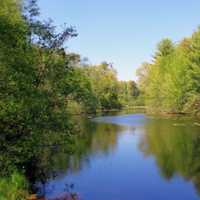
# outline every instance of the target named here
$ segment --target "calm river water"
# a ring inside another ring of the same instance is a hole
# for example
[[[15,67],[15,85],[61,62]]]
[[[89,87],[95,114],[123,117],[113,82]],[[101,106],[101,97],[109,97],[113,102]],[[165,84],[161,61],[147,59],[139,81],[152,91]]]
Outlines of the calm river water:
[[[136,113],[134,114],[122,114],[98,117],[85,122],[83,136],[77,140],[75,151],[76,152],[69,156],[62,151],[57,151],[56,155],[52,155],[52,160],[51,165],[55,166],[55,178],[49,178],[43,185],[38,183],[38,187],[45,192],[47,198],[54,198],[65,192],[72,192],[77,193],[81,200],[178,200],[196,200],[200,199],[200,125],[198,121],[182,117],[154,117]]]

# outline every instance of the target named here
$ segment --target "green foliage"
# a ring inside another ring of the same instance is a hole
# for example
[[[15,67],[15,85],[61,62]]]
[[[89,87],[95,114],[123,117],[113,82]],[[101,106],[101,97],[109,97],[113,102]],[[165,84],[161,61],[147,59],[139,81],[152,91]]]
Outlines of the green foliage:
[[[76,76],[72,77],[75,92],[71,96],[70,102],[69,106],[72,111],[78,113],[77,111],[91,113],[91,112],[111,110],[114,109],[119,109],[125,106],[131,105],[135,105],[137,97],[139,96],[139,89],[134,81],[119,81],[117,78],[117,74],[114,68],[108,63],[104,62],[98,65],[94,65],[82,64],[80,59],[77,60],[75,72]]]
[[[135,106],[141,103],[141,101],[139,101],[139,96],[140,92],[138,88],[136,83],[133,81],[120,81],[119,84],[119,95],[120,101],[123,106],[124,107],[128,107]]]
[[[197,30],[192,36],[191,38],[185,38],[179,43],[175,45],[168,39],[165,39],[159,43],[159,44],[152,63],[144,63],[138,70],[139,82],[139,86],[141,93],[145,99],[145,103],[149,110],[153,112],[193,112],[197,114],[200,112],[199,101],[199,97],[200,89],[199,91],[200,79],[200,61],[199,57],[200,53],[199,48],[200,50],[200,30]]]
[[[25,178],[21,175],[15,172],[9,177],[7,178],[1,178],[0,181],[0,199],[3,200],[25,200],[27,197],[28,196],[27,191],[28,188],[27,185]]]
[[[117,76],[116,72],[113,68],[112,66],[105,62],[101,64],[96,66],[87,66],[83,69],[89,78],[91,85],[93,93],[94,93],[97,100],[98,107],[97,108],[101,110],[118,109],[122,106],[119,100],[119,95],[118,93],[119,89],[118,85],[119,81],[117,80]]]
[[[155,59],[158,59],[160,57],[165,57],[171,54],[174,50],[174,45],[172,41],[170,39],[166,38],[167,39],[164,39],[159,43],[157,47],[157,51],[155,57]]]
[[[6,1],[1,1],[0,11],[1,15],[0,20],[0,47],[0,83],[0,124],[1,132],[0,143],[2,152],[7,155],[7,159],[0,158],[0,162],[1,168],[6,167],[6,163],[14,161],[13,155],[20,157],[20,162],[27,160],[38,150],[32,147],[35,143],[43,143],[47,141],[42,139],[48,135],[59,133],[58,134],[68,135],[74,131],[69,119],[66,109],[66,98],[71,92],[72,85],[67,84],[72,70],[62,50],[58,45],[46,47],[46,43],[50,41],[55,44],[60,43],[56,37],[53,41],[54,35],[50,38],[43,38],[38,32],[39,41],[32,42],[29,40],[30,34],[28,23],[21,14],[21,7],[13,0]],[[30,153],[28,158],[26,152],[22,150],[25,145]],[[18,159],[13,164],[19,165]],[[9,170],[1,170],[9,173]]]

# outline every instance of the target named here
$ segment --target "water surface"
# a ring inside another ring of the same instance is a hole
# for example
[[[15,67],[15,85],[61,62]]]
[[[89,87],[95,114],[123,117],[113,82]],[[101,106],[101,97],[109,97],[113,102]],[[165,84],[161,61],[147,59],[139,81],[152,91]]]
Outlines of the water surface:
[[[196,200],[200,199],[200,128],[196,120],[182,117],[165,118],[148,116],[141,114],[130,114],[128,115],[119,115],[98,117],[86,122],[86,126],[84,126],[84,133],[82,137],[77,139],[75,152],[69,156],[63,152],[58,150],[56,155],[52,155],[52,160],[51,164],[55,169],[56,176],[47,180],[41,187],[45,193],[47,198],[54,198],[66,191],[78,193],[81,200],[128,200],[132,199],[141,200],[153,200],[157,199],[166,200]]]

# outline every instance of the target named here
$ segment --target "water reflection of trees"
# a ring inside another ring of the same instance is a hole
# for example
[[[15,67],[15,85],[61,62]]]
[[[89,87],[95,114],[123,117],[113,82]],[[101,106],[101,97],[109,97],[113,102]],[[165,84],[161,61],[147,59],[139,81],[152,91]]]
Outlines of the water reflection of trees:
[[[160,170],[163,177],[164,177],[168,180],[173,178],[177,174],[181,176],[186,180],[189,180],[193,182],[199,193],[200,191],[200,130],[197,126],[196,128],[193,123],[183,119],[182,120],[162,119],[158,119],[156,120],[151,120],[145,127],[144,134],[140,143],[140,148],[146,156],[153,155]]]
[[[31,183],[34,185],[35,182],[39,182],[44,183],[50,178],[54,178],[60,174],[65,173],[69,170],[74,173],[79,170],[84,166],[89,163],[90,157],[99,154],[107,154],[115,148],[117,143],[117,138],[122,129],[122,128],[115,125],[105,124],[99,124],[86,121],[87,122],[79,121],[79,134],[72,135],[70,138],[65,135],[59,134],[55,134],[50,132],[43,134],[37,134],[37,138],[30,139],[30,137],[24,138],[24,141],[16,139],[15,143],[11,144],[5,143],[1,147],[0,161],[1,173],[3,175],[7,174],[9,170],[12,171],[14,167],[24,172]],[[38,139],[38,135],[41,137]]]
[[[65,165],[65,171],[66,173],[66,169],[72,171],[70,172],[74,173],[77,171],[81,170],[82,167],[90,163],[90,158],[95,156],[101,154],[105,155],[108,154],[114,150],[117,144],[119,134],[123,128],[115,125],[107,124],[102,124],[92,123],[90,122],[86,124],[85,125],[82,132],[83,134],[78,138],[77,138],[73,147],[74,148],[73,152],[68,158],[67,165]],[[65,158],[60,158],[60,160],[61,160]],[[56,157],[58,158],[57,154]]]

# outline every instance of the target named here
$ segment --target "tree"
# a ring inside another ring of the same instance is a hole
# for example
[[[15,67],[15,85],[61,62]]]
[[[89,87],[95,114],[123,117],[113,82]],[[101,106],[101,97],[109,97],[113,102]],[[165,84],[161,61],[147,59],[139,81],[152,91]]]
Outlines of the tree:
[[[101,64],[96,66],[91,66],[85,67],[85,72],[88,76],[90,80],[92,88],[93,91],[95,95],[99,105],[99,109],[104,110],[120,108],[121,106],[119,101],[118,92],[118,83],[116,71],[114,70],[112,66],[105,62]]]
[[[172,41],[170,39],[166,38],[167,39],[164,39],[158,44],[156,53],[155,54],[155,59],[158,59],[160,57],[165,57],[171,54],[174,50],[174,45]]]
[[[145,98],[145,102],[150,111],[157,112],[184,112],[193,111],[197,113],[199,112],[199,87],[200,83],[199,80],[200,75],[199,71],[199,40],[199,29],[192,36],[192,38],[184,38],[181,42],[176,45],[174,45],[172,41],[168,39],[164,39],[159,43],[152,63],[146,63],[141,66],[138,70],[139,84],[141,92]]]

